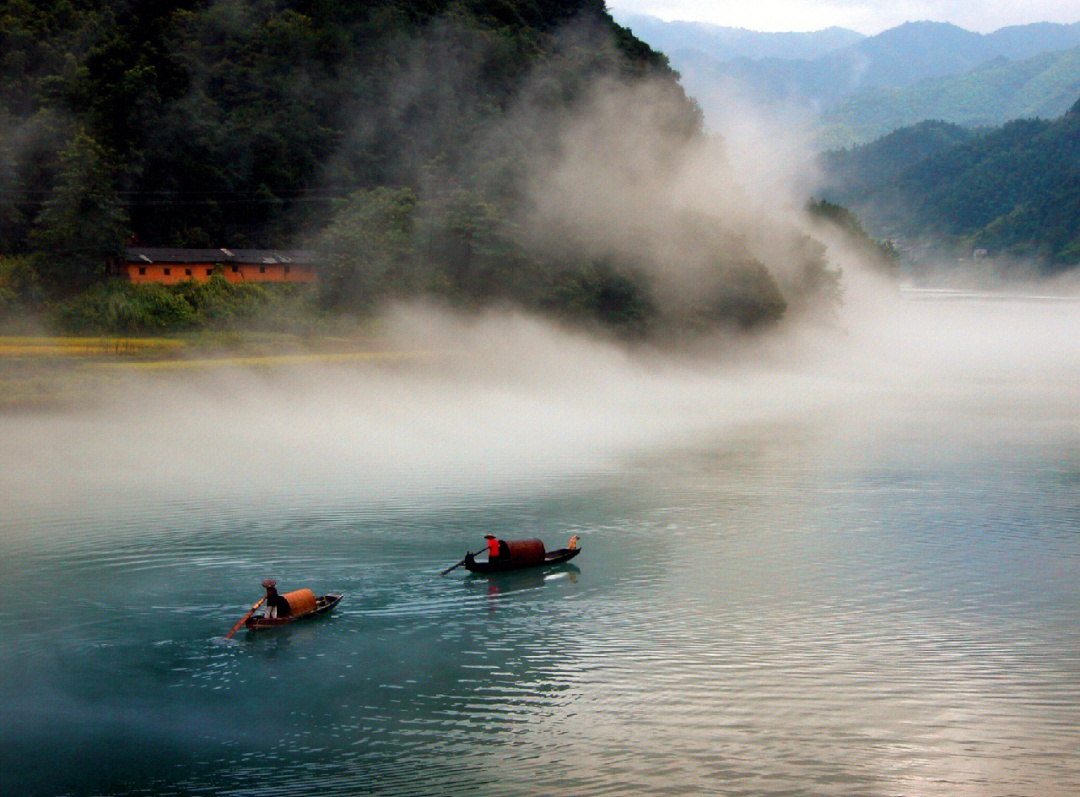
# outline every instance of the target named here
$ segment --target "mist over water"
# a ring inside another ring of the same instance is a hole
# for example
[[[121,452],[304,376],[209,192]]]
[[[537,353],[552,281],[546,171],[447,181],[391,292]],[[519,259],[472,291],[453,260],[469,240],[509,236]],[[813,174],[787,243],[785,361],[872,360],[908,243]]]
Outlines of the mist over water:
[[[766,333],[745,341],[723,338],[679,353],[607,342],[520,314],[496,312],[478,318],[460,317],[410,305],[387,314],[381,330],[389,348],[425,355],[413,361],[383,366],[305,366],[264,370],[187,371],[180,375],[118,376],[111,388],[66,411],[3,417],[5,462],[19,463],[1,476],[17,506],[78,506],[100,494],[185,499],[196,493],[208,500],[287,502],[295,497],[352,494],[358,502],[393,502],[408,494],[444,497],[610,468],[640,453],[725,437],[767,424],[804,423],[809,417],[835,435],[891,434],[899,417],[919,425],[981,423],[989,412],[1004,436],[1053,420],[1069,421],[1080,362],[1074,304],[1049,307],[1018,304],[905,302],[887,293],[862,296],[833,323]]]
[[[76,409],[0,417],[0,576],[11,599],[0,623],[4,794],[353,794],[722,793],[1066,795],[1080,790],[1080,617],[1080,501],[1080,323],[1075,304],[903,301],[890,292],[858,287],[837,321],[678,353],[618,346],[509,312],[464,319],[409,305],[386,315],[381,331],[389,345],[430,355],[404,364],[207,373],[192,377],[118,377],[113,389]],[[571,568],[492,579],[438,574],[490,532],[509,538],[540,536],[551,549],[578,533],[585,549]],[[267,575],[286,587],[346,593],[335,615],[275,634],[219,640],[255,599]]]
[[[537,101],[567,64],[551,58],[491,122],[474,129],[487,44],[449,19],[415,42],[384,103],[358,117],[327,166],[328,179],[387,130],[403,130],[393,184],[416,184],[421,203],[439,199],[489,164],[514,175],[517,241],[550,264],[608,262],[641,273],[670,318],[689,316],[731,266],[760,260],[790,303],[783,324],[745,334],[626,345],[506,308],[462,316],[418,303],[387,308],[373,333],[386,350],[408,356],[378,363],[117,371],[76,406],[0,415],[0,721],[0,795],[525,795],[548,794],[1074,795],[1080,792],[1080,304],[1013,301],[909,301],[863,272],[838,239],[821,250],[803,234],[807,143],[731,106],[723,143],[692,134],[693,115],[670,83],[598,79],[565,114]],[[580,535],[584,552],[567,567],[488,578],[442,572],[489,534],[541,538],[551,550]],[[226,642],[222,636],[256,600],[267,576],[286,589],[345,593],[332,616]],[[846,305],[801,313],[790,288],[807,265],[844,268]],[[569,57],[591,52],[591,33],[570,28]],[[444,139],[457,137],[462,162],[440,162]],[[397,126],[423,108],[424,129]],[[245,22],[227,2],[222,23]],[[363,245],[355,262],[374,268]]]

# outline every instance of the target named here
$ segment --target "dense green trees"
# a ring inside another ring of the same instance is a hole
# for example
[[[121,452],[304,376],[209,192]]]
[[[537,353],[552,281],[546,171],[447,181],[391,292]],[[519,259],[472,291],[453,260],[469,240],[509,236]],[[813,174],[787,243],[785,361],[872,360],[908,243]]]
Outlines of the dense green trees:
[[[105,257],[118,254],[126,232],[126,215],[114,185],[115,170],[111,168],[107,151],[92,138],[79,131],[60,155],[57,179],[37,218],[30,239],[35,248],[39,274],[47,286],[68,291],[85,289],[105,276]]]
[[[963,254],[982,248],[991,256],[1022,258],[1039,264],[1049,272],[1080,265],[1080,115],[1075,109],[1057,120],[1019,120],[990,131],[972,132],[935,122],[901,130],[870,145],[828,154],[825,162],[833,182],[828,194],[853,207],[879,231],[946,241]]]
[[[181,331],[197,327],[223,328],[235,323],[261,322],[264,326],[273,321],[273,313],[286,314],[293,301],[310,311],[296,285],[231,284],[218,273],[205,282],[188,281],[172,286],[153,284],[132,284],[115,280],[100,283],[57,307],[57,320],[66,330],[118,333],[153,333]]]
[[[106,0],[100,3],[12,0],[0,12],[0,126],[4,165],[0,180],[2,251],[25,250],[46,197],[60,178],[60,156],[78,135],[90,140],[104,153],[134,233],[148,243],[179,246],[227,240],[233,245],[281,246],[330,217],[332,201],[360,188],[416,184],[423,170],[438,162],[467,173],[483,155],[476,131],[512,101],[535,66],[560,49],[559,25],[586,16],[613,45],[606,49],[582,41],[549,100],[563,105],[601,69],[671,74],[664,58],[613,25],[600,0],[537,0],[511,3],[489,0],[388,0],[360,3],[337,0],[178,0]]]
[[[880,241],[873,238],[868,234],[856,215],[849,209],[825,199],[808,201],[805,209],[811,218],[820,222],[832,225],[841,231],[849,243],[867,264],[878,267],[887,273],[894,273],[899,265],[900,253],[891,241]]]
[[[612,21],[601,0],[107,0],[9,0],[0,11],[0,254],[33,272],[5,302],[32,284],[58,297],[87,291],[104,279],[104,261],[134,235],[145,246],[316,247],[326,259],[317,299],[326,308],[365,312],[386,298],[428,294],[464,307],[506,301],[639,334],[663,326],[752,325],[781,317],[790,290],[835,299],[825,280],[780,281],[746,249],[718,247],[697,267],[709,282],[692,307],[664,300],[656,290],[654,265],[569,240],[556,252],[518,229],[530,213],[529,170],[556,159],[570,120],[603,80],[613,89],[650,82],[653,125],[674,162],[676,150],[703,134],[700,110],[682,91],[666,59]],[[68,306],[67,321],[108,318],[119,328],[183,327],[212,317],[183,289],[124,289],[96,287]],[[807,266],[820,277],[829,273],[821,258]]]
[[[57,0],[31,3],[18,0],[0,12],[0,105],[5,140],[27,133],[29,150],[5,147],[13,165],[4,177],[4,248],[10,252],[26,245],[45,194],[56,180],[59,157],[76,135],[87,136],[108,154],[135,234],[158,245],[188,245],[228,239],[232,245],[280,246],[329,216],[332,200],[359,188],[415,183],[418,170],[437,160],[466,167],[475,157],[477,127],[509,103],[535,64],[555,51],[559,24],[588,15],[613,41],[612,53],[574,65],[578,81],[608,66],[640,71],[665,71],[667,61],[614,25],[598,0],[556,0],[510,3],[499,0],[385,0],[378,2],[257,0],[183,1],[111,0],[96,4]],[[564,82],[556,101],[566,102],[569,85]],[[38,130],[47,120],[53,135],[43,138]]]
[[[320,248],[327,260],[320,288],[326,302],[346,305],[358,309],[369,309],[382,297],[397,291],[407,292],[420,286],[410,284],[415,277],[413,269],[415,215],[417,201],[412,189],[377,188],[356,193],[345,202],[324,234]]]

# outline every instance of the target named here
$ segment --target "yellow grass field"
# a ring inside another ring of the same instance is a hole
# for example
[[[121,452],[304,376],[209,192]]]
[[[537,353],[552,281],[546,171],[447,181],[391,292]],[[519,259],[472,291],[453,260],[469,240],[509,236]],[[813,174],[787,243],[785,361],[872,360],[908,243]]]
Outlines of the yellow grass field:
[[[389,362],[438,357],[441,353],[419,351],[399,352],[343,352],[295,354],[268,356],[225,357],[144,362],[119,362],[99,363],[99,367],[116,369],[146,371],[182,370],[192,370],[227,367],[282,367],[295,366],[311,363]]]
[[[42,336],[0,336],[0,357],[72,357],[129,355],[151,353],[158,354],[178,351],[186,345],[183,340],[167,338],[74,337]]]
[[[219,336],[119,338],[110,337],[0,336],[0,412],[80,405],[89,401],[105,386],[125,373],[162,373],[224,369],[289,369],[311,364],[389,364],[444,356],[439,352],[391,350],[379,340],[369,337],[344,338],[327,336],[311,339],[288,335],[249,335]]]

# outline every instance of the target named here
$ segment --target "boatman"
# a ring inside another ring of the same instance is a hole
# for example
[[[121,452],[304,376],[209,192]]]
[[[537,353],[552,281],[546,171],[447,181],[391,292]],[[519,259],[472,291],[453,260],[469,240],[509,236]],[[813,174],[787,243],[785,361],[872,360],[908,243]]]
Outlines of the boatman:
[[[488,561],[493,562],[498,561],[507,549],[506,542],[497,539],[494,535],[488,534],[483,537],[487,541],[488,549]]]
[[[276,582],[271,579],[267,579],[262,582],[262,586],[266,589],[266,597],[265,601],[266,607],[264,616],[268,619],[281,618],[289,616],[290,612],[290,606],[287,600],[283,596],[279,595],[276,589]]]

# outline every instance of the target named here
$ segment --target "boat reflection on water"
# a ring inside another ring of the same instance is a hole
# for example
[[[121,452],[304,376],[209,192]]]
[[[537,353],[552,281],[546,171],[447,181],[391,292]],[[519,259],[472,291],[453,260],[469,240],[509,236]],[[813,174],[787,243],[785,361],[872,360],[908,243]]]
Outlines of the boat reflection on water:
[[[272,633],[246,633],[235,638],[249,650],[262,652],[271,656],[297,645],[306,647],[317,644],[326,638],[326,634],[334,634],[335,630],[327,626],[341,622],[341,618],[332,614],[324,614],[309,618],[305,618],[306,622],[289,624],[275,628]]]
[[[550,582],[566,579],[575,584],[581,572],[578,566],[571,564],[564,564],[553,568],[541,569],[526,569],[486,574],[470,573],[463,582],[469,586],[483,585],[487,587],[488,595],[492,596],[521,591],[541,589]]]

